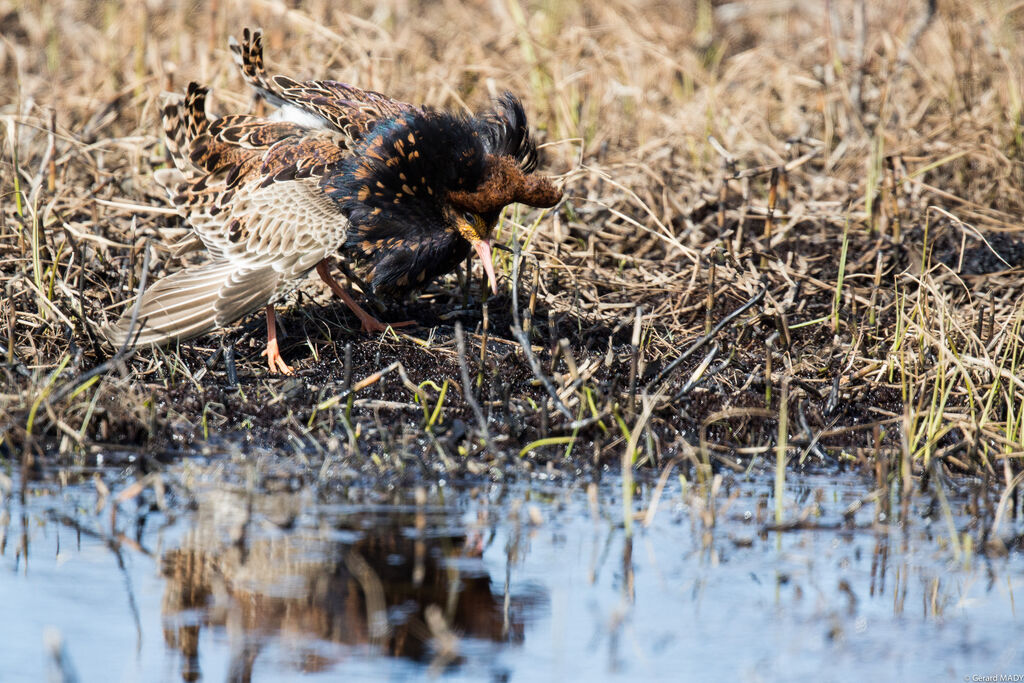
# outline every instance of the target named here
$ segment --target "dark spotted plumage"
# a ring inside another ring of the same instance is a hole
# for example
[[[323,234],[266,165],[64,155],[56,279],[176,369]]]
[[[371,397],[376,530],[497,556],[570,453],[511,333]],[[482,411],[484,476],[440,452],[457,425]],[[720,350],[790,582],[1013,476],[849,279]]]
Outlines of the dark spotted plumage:
[[[493,108],[476,117],[430,111],[336,81],[300,81],[265,73],[260,32],[244,31],[242,43],[230,41],[235,60],[248,83],[279,110],[269,119],[244,114],[212,118],[206,114],[206,89],[191,84],[184,99],[169,104],[164,111],[165,138],[177,171],[158,171],[172,201],[193,232],[178,245],[178,253],[206,248],[210,261],[175,272],[147,289],[139,306],[141,326],[130,330],[131,309],[106,332],[113,345],[131,341],[156,344],[203,334],[265,306],[268,314],[268,359],[272,369],[291,371],[277,353],[272,305],[314,269],[357,311],[364,325],[377,322],[362,312],[330,277],[326,260],[338,248],[371,266],[369,281],[376,289],[395,290],[411,289],[451,270],[475,248],[494,287],[489,238],[502,208],[515,201],[541,207],[553,206],[562,194],[549,179],[536,176],[537,154],[520,101],[509,93],[496,100]]]
[[[468,212],[445,199],[449,192],[471,190],[484,172],[488,156],[483,141],[471,122],[464,117],[446,113],[416,112],[379,123],[357,146],[354,154],[342,164],[340,172],[325,183],[352,223],[345,246],[356,255],[370,260],[373,265],[369,278],[375,289],[395,291],[421,286],[438,276],[450,272],[468,253],[470,245],[457,229],[458,219]],[[482,218],[488,227],[497,221],[497,211]]]

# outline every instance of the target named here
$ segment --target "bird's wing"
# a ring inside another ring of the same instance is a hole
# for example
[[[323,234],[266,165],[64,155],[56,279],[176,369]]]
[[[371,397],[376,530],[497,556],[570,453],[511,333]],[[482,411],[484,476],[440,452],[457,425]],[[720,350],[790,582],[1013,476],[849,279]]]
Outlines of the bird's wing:
[[[238,43],[232,36],[229,40],[234,59],[246,81],[271,104],[282,109],[285,119],[329,128],[345,134],[350,140],[356,140],[368,131],[377,121],[395,117],[403,113],[421,111],[418,107],[386,96],[378,92],[365,90],[336,81],[298,81],[282,75],[269,76],[265,69],[262,52],[262,31],[244,29],[242,43]]]
[[[271,298],[279,283],[280,275],[271,268],[241,269],[235,264],[227,261],[219,260],[179,270],[158,281],[144,291],[133,326],[134,304],[129,305],[120,319],[102,330],[109,343],[116,348],[128,342],[139,345],[160,344],[175,340],[184,340],[207,333],[260,308]]]
[[[330,253],[343,242],[348,221],[331,198],[322,190],[321,181],[346,157],[345,141],[336,133],[308,129],[288,122],[270,122],[253,116],[229,116],[211,120],[205,114],[205,90],[191,84],[184,102],[174,103],[165,108],[165,130],[170,151],[184,179],[169,189],[175,206],[214,258],[230,260],[244,267],[271,266],[288,277],[297,277],[310,268],[308,255]]]
[[[320,185],[323,178],[346,156],[344,136],[284,122],[272,122],[249,116],[232,116],[211,120],[205,114],[205,89],[191,83],[186,98],[165,107],[165,134],[178,172],[164,174],[173,203],[212,258],[207,264],[187,268],[159,281],[144,293],[137,319],[143,324],[132,333],[129,311],[106,332],[114,345],[139,332],[138,343],[158,343],[195,336],[229,323],[271,302],[291,289],[304,276],[344,242],[349,221]]]

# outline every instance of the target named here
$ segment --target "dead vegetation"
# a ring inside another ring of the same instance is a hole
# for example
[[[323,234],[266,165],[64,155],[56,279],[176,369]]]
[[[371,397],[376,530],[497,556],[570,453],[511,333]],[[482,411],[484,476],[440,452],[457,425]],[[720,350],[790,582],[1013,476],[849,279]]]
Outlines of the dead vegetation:
[[[508,464],[578,469],[609,464],[653,466],[676,457],[735,470],[784,451],[792,462],[856,463],[906,487],[936,467],[1015,486],[1024,449],[1024,298],[1022,75],[1024,14],[1011,3],[905,1],[885,8],[864,2],[726,3],[423,3],[277,3],[36,3],[2,0],[0,139],[0,354],[0,449],[25,465],[92,465],[98,454],[282,449],[329,471],[387,474],[438,472],[500,475]],[[263,26],[270,66],[299,78],[334,78],[433,106],[476,109],[506,88],[521,95],[542,138],[545,168],[563,176],[568,198],[553,211],[507,209],[500,228],[501,293],[486,300],[478,277],[452,276],[409,302],[386,302],[388,319],[417,318],[421,327],[372,339],[313,279],[282,315],[285,357],[297,364],[297,379],[269,375],[258,353],[263,324],[254,317],[227,333],[171,349],[120,352],[100,346],[90,327],[118,315],[137,288],[146,258],[150,278],[177,267],[165,247],[178,224],[151,175],[167,162],[157,123],[162,94],[196,80],[211,86],[218,114],[258,107],[234,71],[226,40],[245,26]],[[237,378],[225,371],[224,352],[235,359]]]

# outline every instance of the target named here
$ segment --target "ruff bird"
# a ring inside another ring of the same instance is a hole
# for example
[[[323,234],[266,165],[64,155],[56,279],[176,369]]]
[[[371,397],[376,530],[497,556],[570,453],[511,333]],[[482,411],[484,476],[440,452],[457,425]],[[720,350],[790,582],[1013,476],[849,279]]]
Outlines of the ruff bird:
[[[161,176],[173,204],[192,230],[176,247],[176,254],[205,249],[208,260],[170,274],[143,291],[133,328],[133,305],[105,333],[111,345],[171,343],[205,334],[262,308],[267,317],[267,361],[271,372],[292,373],[278,350],[274,306],[313,270],[353,309],[366,331],[386,328],[361,308],[330,274],[330,257],[337,251],[368,265],[368,282],[375,291],[398,292],[419,287],[450,271],[473,250],[480,257],[492,291],[497,291],[489,237],[504,206],[517,202],[542,209],[556,205],[562,192],[550,178],[535,173],[538,153],[520,100],[509,92],[498,98],[489,109],[475,116],[426,109],[336,81],[297,81],[282,75],[269,76],[263,65],[261,32],[244,30],[242,43],[230,39],[232,54],[246,81],[277,110],[269,119],[247,114],[211,118],[206,111],[207,89],[192,82],[184,96],[164,107],[163,122],[167,147],[176,167]]]

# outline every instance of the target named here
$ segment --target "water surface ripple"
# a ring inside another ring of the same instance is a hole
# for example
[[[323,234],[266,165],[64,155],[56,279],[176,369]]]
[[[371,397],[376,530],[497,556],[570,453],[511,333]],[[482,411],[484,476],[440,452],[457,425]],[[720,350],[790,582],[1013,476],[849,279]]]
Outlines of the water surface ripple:
[[[770,478],[726,476],[714,491],[671,478],[651,516],[652,486],[641,486],[633,502],[632,538],[627,535],[619,480],[587,485],[534,480],[501,485],[441,486],[394,492],[303,488],[271,493],[205,482],[191,487],[189,505],[156,505],[152,491],[119,505],[116,517],[92,485],[30,486],[24,503],[16,493],[4,497],[0,520],[2,681],[31,681],[65,670],[85,681],[275,680],[322,679],[391,680],[437,675],[450,680],[734,680],[958,680],[1024,673],[1024,654],[1015,607],[1024,568],[1019,551],[990,559],[970,547],[977,541],[963,501],[950,500],[955,541],[942,514],[913,507],[878,524],[879,504],[867,481],[854,475],[792,475],[786,491],[784,531],[774,529]]]

